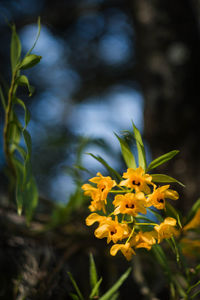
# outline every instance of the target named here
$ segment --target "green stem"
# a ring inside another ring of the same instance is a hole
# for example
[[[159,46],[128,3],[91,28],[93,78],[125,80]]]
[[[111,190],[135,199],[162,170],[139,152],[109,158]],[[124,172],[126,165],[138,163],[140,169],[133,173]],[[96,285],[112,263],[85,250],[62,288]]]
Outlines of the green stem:
[[[8,101],[5,113],[5,121],[3,134],[4,140],[4,151],[7,163],[10,169],[13,176],[17,175],[16,174],[15,168],[12,161],[11,156],[10,148],[9,143],[9,135],[8,137],[9,129],[9,124],[10,118],[12,111],[12,101],[14,92],[16,76],[17,76],[17,69],[13,74],[10,88],[8,94]]]
[[[138,222],[140,223],[135,223],[135,225],[153,225],[154,226],[158,224],[154,223],[142,223]]]

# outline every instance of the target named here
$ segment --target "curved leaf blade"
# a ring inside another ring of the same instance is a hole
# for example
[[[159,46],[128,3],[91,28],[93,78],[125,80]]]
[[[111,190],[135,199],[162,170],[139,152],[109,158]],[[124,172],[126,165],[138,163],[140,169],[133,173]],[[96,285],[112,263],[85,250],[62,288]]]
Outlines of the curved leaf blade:
[[[128,168],[131,168],[136,169],[136,165],[135,158],[128,145],[125,141],[116,134],[115,135],[119,141],[120,143],[122,155],[126,164]]]
[[[117,292],[119,288],[127,278],[128,277],[130,273],[132,268],[128,268],[126,272],[122,275],[114,285],[101,297],[100,298],[99,300],[110,300],[113,295]]]
[[[155,168],[160,165],[165,163],[166,162],[170,160],[181,151],[177,150],[174,150],[172,151],[171,151],[157,158],[151,162],[147,168],[147,172],[148,171]]]
[[[139,131],[136,126],[135,126],[133,122],[132,123],[133,127],[134,137],[136,141],[136,144],[138,152],[138,160],[139,166],[141,166],[145,171],[146,169],[146,158],[145,151],[141,135]]]
[[[168,183],[172,182],[177,183],[183,187],[184,187],[186,186],[179,181],[174,178],[164,174],[151,174],[152,178],[153,183],[154,182],[163,183]]]

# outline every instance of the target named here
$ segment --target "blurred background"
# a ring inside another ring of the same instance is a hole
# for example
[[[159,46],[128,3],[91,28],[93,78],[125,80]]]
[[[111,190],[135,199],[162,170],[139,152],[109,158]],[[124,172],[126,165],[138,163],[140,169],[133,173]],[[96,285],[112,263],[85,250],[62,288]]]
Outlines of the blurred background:
[[[157,169],[157,173],[166,173],[187,185],[184,190],[178,186],[174,186],[180,194],[180,200],[175,204],[183,213],[187,211],[200,195],[200,164],[199,113],[200,85],[199,78],[200,62],[199,58],[200,48],[199,38],[200,20],[200,1],[180,0],[175,1],[143,0],[60,0],[56,1],[46,0],[0,0],[0,84],[5,87],[10,81],[10,43],[11,33],[7,22],[14,22],[21,41],[24,55],[30,48],[37,34],[37,17],[41,17],[42,28],[38,42],[33,52],[43,57],[39,65],[24,72],[35,89],[33,97],[29,98],[26,91],[21,88],[20,92],[31,113],[31,120],[28,129],[33,139],[33,171],[36,177],[41,199],[49,205],[60,204],[64,207],[73,197],[77,197],[77,183],[80,185],[99,171],[106,175],[106,170],[86,152],[102,156],[110,165],[121,173],[126,169],[120,154],[120,148],[114,133],[120,134],[124,130],[132,130],[131,120],[138,127],[144,139],[148,161],[174,149],[181,151],[171,162]],[[88,268],[88,262],[84,255],[93,247],[101,270],[106,268],[100,263],[102,256],[96,248],[105,249],[104,242],[95,241],[91,234],[88,238],[83,255],[79,255],[83,268]],[[1,151],[0,169],[1,175],[0,189],[2,198],[7,196],[7,179],[5,175],[5,161],[2,149],[3,108],[0,109]],[[112,265],[107,271],[107,280],[105,285],[109,285],[109,272],[116,278],[124,267],[124,260],[117,270],[112,257],[111,263],[107,255],[106,260]],[[86,205],[86,210],[73,212],[76,225],[83,221],[82,216],[88,213]],[[77,275],[77,252],[75,248],[72,261],[68,262],[69,266]],[[35,251],[29,244],[29,258],[31,253]],[[52,288],[50,299],[57,294]],[[125,299],[125,289],[121,299]],[[52,251],[48,245],[48,254]],[[139,300],[142,296],[138,291]],[[84,167],[91,173],[85,172]],[[77,218],[81,214],[81,220]]]

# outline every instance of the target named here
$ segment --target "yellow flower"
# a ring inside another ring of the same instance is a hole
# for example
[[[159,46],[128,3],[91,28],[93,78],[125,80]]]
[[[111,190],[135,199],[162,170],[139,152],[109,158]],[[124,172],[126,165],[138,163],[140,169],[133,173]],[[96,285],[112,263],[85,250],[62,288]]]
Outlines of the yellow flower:
[[[131,245],[135,247],[136,248],[147,248],[145,249],[150,250],[152,246],[152,245],[156,244],[156,240],[157,234],[155,231],[144,232],[140,231],[130,240]]]
[[[116,215],[120,213],[124,214],[128,214],[134,216],[135,216],[139,213],[141,213],[146,214],[146,210],[144,206],[146,201],[144,194],[145,193],[139,192],[135,194],[131,193],[128,193],[124,195],[116,195],[114,200],[113,203],[116,208],[115,207],[114,214]]]
[[[100,172],[98,172],[97,175],[97,177],[92,178],[88,181],[90,181],[97,184],[97,188],[99,192],[99,195],[100,199],[99,200],[107,202],[106,201],[107,195],[110,190],[116,185],[116,183],[115,181],[111,179],[112,178],[108,176],[106,177],[102,176]],[[93,200],[95,200],[94,198]]]
[[[101,211],[101,210],[105,213],[106,213],[105,204],[105,202],[103,201],[97,201],[93,200],[89,206],[90,207],[88,207],[91,212],[97,211]]]
[[[199,208],[196,213],[195,215],[189,223],[185,226],[184,226],[183,230],[185,231],[190,229],[194,229],[200,227],[200,208]]]
[[[121,240],[128,237],[129,233],[130,233],[130,229],[127,224],[122,224],[118,222],[117,218],[114,219],[116,220],[112,220],[111,218],[106,218],[106,219],[101,222],[100,222],[99,226],[95,231],[95,235],[96,237],[101,239],[106,237],[107,238],[107,242],[108,244],[111,240],[115,243],[119,240]]]
[[[95,187],[90,184],[84,184],[82,187],[82,188],[85,192],[83,193],[87,196],[90,196],[92,199],[91,203],[89,207],[90,211],[95,212],[93,211],[102,210],[105,214],[105,205],[107,202],[107,200],[106,200],[108,192],[116,185],[116,182],[113,180],[108,176],[106,177],[102,176],[100,172],[98,172],[97,175],[98,177],[91,178],[89,181],[90,181],[97,184],[97,187]]]
[[[123,174],[123,178],[127,178],[126,179],[120,182],[120,186],[125,186],[129,188],[134,188],[136,192],[140,192],[141,191],[147,194],[150,194],[151,191],[148,185],[148,184],[153,185],[152,181],[151,183],[152,178],[149,174],[145,174],[145,172],[142,167],[138,167],[137,169],[128,168],[127,170],[128,171]]]
[[[130,243],[127,243],[123,244],[116,244],[112,246],[110,250],[110,254],[113,256],[115,256],[119,250],[121,251],[124,256],[125,256],[127,260],[131,260],[132,256],[136,254],[134,250],[131,247]]]
[[[175,227],[176,225],[176,219],[169,217],[168,217],[159,225],[154,226],[154,229],[157,231],[158,235],[158,243],[160,243],[163,239],[167,239],[172,237],[174,235],[178,235],[179,232],[178,231]]]
[[[148,207],[153,206],[157,208],[158,209],[164,209],[165,207],[165,200],[166,198],[174,200],[177,200],[179,197],[178,193],[176,191],[169,189],[170,185],[165,185],[158,188],[154,188],[154,189],[153,193],[148,196],[147,201],[147,205]]]
[[[106,220],[112,220],[111,217],[101,216],[96,213],[93,213],[89,215],[86,219],[86,225],[89,226],[93,225],[95,222],[99,222],[100,223]]]

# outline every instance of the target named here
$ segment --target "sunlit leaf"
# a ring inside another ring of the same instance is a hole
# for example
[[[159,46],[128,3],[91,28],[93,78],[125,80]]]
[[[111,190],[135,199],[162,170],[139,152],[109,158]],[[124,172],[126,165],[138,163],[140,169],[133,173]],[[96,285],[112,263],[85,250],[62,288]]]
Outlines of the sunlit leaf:
[[[174,178],[164,174],[151,174],[152,178],[153,183],[154,182],[163,183],[168,183],[172,182],[177,183],[182,186],[184,187],[186,186],[179,181]]]
[[[179,151],[178,150],[175,150],[171,151],[157,158],[151,162],[147,168],[147,172],[148,171],[155,168],[160,165],[172,159],[175,155],[179,153]]]
[[[29,54],[31,55],[27,55],[22,61],[19,67],[19,68],[23,70],[26,69],[31,68],[40,62],[40,61],[42,57],[34,54]]]
[[[118,139],[120,143],[122,155],[126,164],[128,168],[131,168],[136,169],[136,164],[134,156],[131,151],[127,143],[121,138],[116,134],[115,134]]]
[[[136,141],[136,143],[138,154],[138,160],[139,166],[141,166],[145,171],[146,169],[146,160],[145,151],[141,135],[139,131],[136,126],[135,126],[133,122],[132,123],[133,127],[134,137]]]
[[[32,95],[34,91],[34,88],[31,86],[27,77],[28,76],[22,75],[18,78],[17,83],[22,86],[26,86],[27,87],[29,92],[29,96],[33,96]]]
[[[110,300],[113,295],[117,292],[119,288],[127,278],[129,275],[131,271],[131,268],[129,268],[119,279],[103,296],[98,299],[101,300]]]

